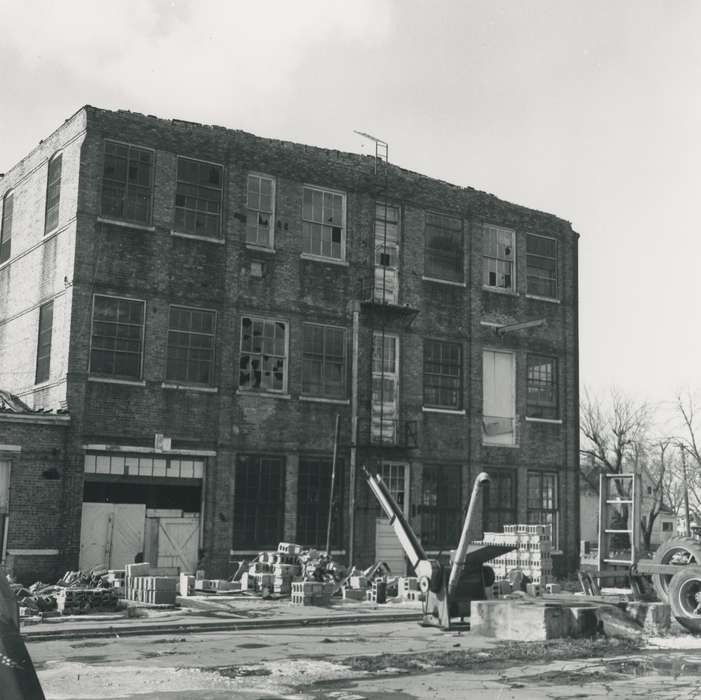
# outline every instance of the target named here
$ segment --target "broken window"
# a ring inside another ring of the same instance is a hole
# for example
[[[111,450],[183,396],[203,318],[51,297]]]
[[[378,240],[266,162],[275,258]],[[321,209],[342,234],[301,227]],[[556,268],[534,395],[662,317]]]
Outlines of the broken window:
[[[346,398],[346,332],[343,328],[306,323],[304,327],[303,342],[303,363],[302,394],[329,398],[342,399]]]
[[[0,264],[10,259],[13,216],[13,192],[9,192],[4,195],[3,201],[2,218],[0,224]]]
[[[101,212],[102,216],[149,225],[151,218],[153,165],[154,155],[152,150],[106,140],[102,189]]]
[[[509,229],[486,224],[483,228],[483,286],[511,291],[515,289],[514,269],[515,249],[515,232]]]
[[[427,212],[426,216],[424,276],[435,279],[463,283],[464,279],[464,257],[462,221],[458,218]]]
[[[53,313],[53,300],[41,306],[39,310],[39,317],[36,366],[35,383],[38,384],[48,380],[50,375],[50,366],[52,335]]]
[[[219,237],[221,229],[222,193],[223,169],[221,165],[180,157],[177,161],[177,177],[175,207],[175,231],[209,237]]]
[[[246,231],[246,242],[255,245],[268,248],[273,248],[275,189],[275,182],[272,177],[251,173],[247,179],[247,202]]]
[[[557,474],[548,472],[528,471],[527,518],[528,523],[535,524],[551,525],[552,531],[551,533],[553,548],[558,549],[558,503]]]
[[[558,419],[558,392],[557,369],[557,358],[529,354],[527,359],[528,363],[527,390],[527,415],[534,418],[553,419]]]
[[[303,195],[303,253],[336,260],[345,260],[345,194],[333,191],[321,189],[305,185]]]
[[[503,532],[503,525],[515,524],[517,520],[516,493],[516,472],[511,470],[491,469],[489,473],[490,481],[484,485],[483,518],[483,528],[485,532]]]
[[[287,323],[268,319],[243,317],[241,329],[241,345],[239,369],[239,385],[240,389],[278,392],[284,392],[287,387]]]
[[[462,380],[462,346],[458,343],[429,340],[424,340],[423,370],[424,406],[452,409],[461,409]]]
[[[145,302],[123,298],[95,295],[94,299],[90,361],[90,374],[126,379],[137,380],[141,379],[144,322]]]
[[[304,546],[309,546],[324,549],[326,545],[332,470],[332,459],[306,458],[302,457],[299,462],[296,541]],[[343,546],[343,515],[342,506],[343,464],[341,460],[337,460],[334,488],[334,500],[332,514],[331,545],[338,548]]]
[[[426,464],[423,468],[421,507],[421,540],[424,547],[436,548],[455,547],[462,526],[461,519],[462,515],[461,498],[461,467],[457,465],[446,465]]]
[[[553,299],[557,298],[558,293],[557,276],[557,239],[532,234],[528,234],[527,239],[527,294]]]
[[[275,549],[280,541],[284,539],[285,483],[285,460],[281,457],[258,455],[240,455],[237,460],[234,490],[233,543],[234,549],[247,550]]]
[[[58,226],[59,218],[60,193],[62,164],[62,155],[58,154],[49,160],[48,166],[45,219],[45,233],[48,233]]]
[[[171,306],[169,317],[166,380],[207,384],[213,383],[216,315],[214,311],[210,311],[177,306]]]

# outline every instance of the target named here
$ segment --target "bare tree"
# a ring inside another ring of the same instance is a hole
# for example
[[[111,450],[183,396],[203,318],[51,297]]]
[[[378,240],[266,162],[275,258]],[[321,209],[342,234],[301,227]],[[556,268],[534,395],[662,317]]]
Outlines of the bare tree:
[[[667,437],[659,440],[649,445],[643,458],[637,460],[640,472],[644,479],[647,492],[641,499],[641,532],[645,549],[650,552],[652,533],[656,519],[666,505],[665,497],[671,494],[674,484],[679,482],[674,477],[670,465],[673,455],[675,444],[672,439]]]

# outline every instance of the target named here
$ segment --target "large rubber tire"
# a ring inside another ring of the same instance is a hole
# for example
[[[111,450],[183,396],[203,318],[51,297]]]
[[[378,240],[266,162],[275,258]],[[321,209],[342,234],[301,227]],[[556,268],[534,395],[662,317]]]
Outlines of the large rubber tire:
[[[660,564],[678,564],[683,567],[692,564],[701,565],[701,542],[691,537],[674,537],[661,544],[653,557],[653,563]],[[660,600],[665,603],[669,603],[668,589],[673,576],[669,574],[652,574],[653,585]]]
[[[680,624],[693,633],[697,634],[701,633],[701,568],[695,567],[690,567],[681,570],[672,577],[669,583],[668,592],[672,614]]]

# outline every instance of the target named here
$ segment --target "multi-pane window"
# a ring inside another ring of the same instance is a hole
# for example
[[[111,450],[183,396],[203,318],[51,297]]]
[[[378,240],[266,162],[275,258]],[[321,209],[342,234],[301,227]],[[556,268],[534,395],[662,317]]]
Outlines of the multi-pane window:
[[[427,213],[426,218],[424,275],[431,278],[461,283],[464,281],[464,245],[462,223],[461,219],[434,213]]]
[[[12,223],[13,223],[13,192],[7,192],[3,199],[2,218],[0,224],[0,264],[9,259],[11,251]]]
[[[386,303],[398,303],[399,236],[400,216],[399,207],[390,205],[385,202],[376,202],[375,215],[375,273],[374,300]]]
[[[527,511],[527,519],[530,524],[548,524],[552,526],[552,542],[554,547],[558,548],[558,508],[557,473],[529,471],[528,476]]]
[[[51,231],[58,225],[59,219],[60,194],[62,165],[62,154],[57,154],[48,162],[45,222],[45,234]]]
[[[421,536],[423,547],[440,548],[447,546],[453,547],[459,536],[462,516],[461,499],[461,468],[457,465],[440,465],[426,464],[423,469],[423,479],[421,503]]]
[[[145,306],[145,302],[122,298],[95,295],[94,299],[91,343],[90,370],[92,374],[137,380],[141,378]]]
[[[84,461],[84,473],[107,474],[133,477],[135,476],[153,478],[163,477],[185,479],[203,479],[205,467],[205,460],[195,458],[173,457],[160,457],[114,454],[86,454]]]
[[[296,541],[304,546],[312,546],[323,550],[326,545],[332,474],[332,459],[306,458],[302,457],[299,462]],[[337,547],[342,546],[343,521],[342,502],[343,464],[337,459],[331,525],[331,545]]]
[[[549,419],[558,419],[558,398],[557,359],[551,357],[529,354],[528,359],[527,394],[527,415],[531,417]]]
[[[275,190],[275,180],[271,177],[250,172],[247,179],[247,210],[246,225],[246,242],[255,245],[268,248],[273,248],[274,216]]]
[[[557,298],[558,293],[557,274],[557,239],[530,234],[527,237],[527,294],[549,298]]]
[[[242,455],[237,459],[234,492],[233,547],[237,549],[253,550],[272,549],[283,539],[283,531],[285,503],[285,463],[283,458],[263,455]]]
[[[303,364],[302,393],[306,395],[342,399],[346,397],[346,352],[345,329],[337,327],[314,324],[304,324],[303,343]]]
[[[240,361],[239,366],[239,385],[241,389],[280,392],[286,391],[287,381],[287,322],[244,316],[242,320]]]
[[[486,224],[483,228],[483,286],[513,291],[515,286],[514,265],[515,253],[514,242],[515,232],[509,229]]]
[[[483,530],[491,532],[502,532],[504,525],[517,523],[516,516],[517,512],[516,505],[516,473],[510,470],[494,470],[490,470],[490,482],[485,485],[484,495]]]
[[[111,141],[106,141],[102,191],[101,212],[103,216],[149,225],[151,218],[153,154],[151,150]]]
[[[40,383],[48,380],[50,375],[50,366],[52,335],[53,311],[53,300],[41,306],[39,310],[39,319],[36,368],[35,383]]]
[[[216,315],[214,311],[210,311],[177,306],[170,306],[169,320],[166,380],[206,384],[212,384],[213,378]]]
[[[305,185],[303,195],[303,251],[308,254],[338,260],[344,260],[346,243],[345,228],[345,194],[333,191],[321,189]]]
[[[424,340],[423,376],[424,400],[424,406],[452,409],[461,409],[462,372],[462,349],[459,343],[446,342],[433,340]]]
[[[221,229],[222,193],[223,170],[222,166],[178,156],[177,165],[177,178],[175,208],[175,230],[182,233],[212,237],[219,237]]]

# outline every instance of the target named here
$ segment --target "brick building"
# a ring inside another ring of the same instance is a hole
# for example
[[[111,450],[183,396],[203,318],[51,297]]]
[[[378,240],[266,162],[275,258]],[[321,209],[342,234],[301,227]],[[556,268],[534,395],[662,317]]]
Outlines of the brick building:
[[[565,220],[389,165],[383,160],[263,138],[240,131],[87,106],[80,109],[0,180],[0,383],[34,408],[67,409],[71,416],[60,483],[62,518],[55,534],[58,563],[68,568],[109,559],[115,566],[139,553],[161,565],[204,566],[213,574],[225,572],[231,558],[288,540],[319,545],[325,543],[335,419],[341,417],[332,547],[358,564],[383,558],[401,570],[404,560],[362,477],[362,465],[381,471],[429,552],[454,547],[475,474],[486,469],[492,478],[481,517],[485,530],[513,522],[553,522],[561,567],[576,566],[578,530],[578,416],[577,235]]]

